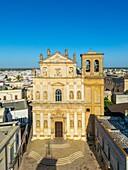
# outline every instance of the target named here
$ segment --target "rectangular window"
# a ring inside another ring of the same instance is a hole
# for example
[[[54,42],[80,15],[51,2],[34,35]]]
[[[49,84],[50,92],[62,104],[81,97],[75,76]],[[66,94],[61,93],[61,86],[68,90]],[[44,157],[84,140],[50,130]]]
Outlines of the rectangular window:
[[[108,160],[110,160],[110,147],[108,145]]]
[[[117,161],[117,166],[116,170],[120,170],[120,167],[118,159]]]
[[[102,137],[102,148],[104,151],[104,139]]]
[[[3,100],[6,100],[6,96],[3,96]]]
[[[16,137],[16,151],[18,149],[19,145],[19,134],[17,132]]]
[[[18,98],[17,94],[16,96],[15,94],[15,100],[19,99]]]
[[[10,149],[10,162],[12,163],[14,159],[14,144]]]
[[[88,108],[87,107],[86,112],[90,112],[90,108]]]

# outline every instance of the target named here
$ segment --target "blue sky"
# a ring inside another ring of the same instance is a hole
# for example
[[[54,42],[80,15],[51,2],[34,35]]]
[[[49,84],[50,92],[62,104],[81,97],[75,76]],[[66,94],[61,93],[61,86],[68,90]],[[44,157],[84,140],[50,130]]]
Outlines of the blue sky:
[[[72,58],[74,52],[77,54],[77,60],[80,67],[80,54],[88,52],[90,48],[97,52],[105,53],[104,58],[104,67],[128,67],[128,0],[0,0],[0,68],[17,67],[38,67],[39,55],[42,52],[45,58],[46,52],[49,47],[52,53],[55,53],[55,51],[60,51],[63,55],[65,49],[68,49],[70,57]]]

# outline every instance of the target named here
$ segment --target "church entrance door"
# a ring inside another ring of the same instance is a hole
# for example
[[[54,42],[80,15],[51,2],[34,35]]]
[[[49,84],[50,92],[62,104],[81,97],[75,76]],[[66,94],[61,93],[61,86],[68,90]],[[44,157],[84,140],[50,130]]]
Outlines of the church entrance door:
[[[55,137],[63,137],[63,123],[61,122],[55,122]]]

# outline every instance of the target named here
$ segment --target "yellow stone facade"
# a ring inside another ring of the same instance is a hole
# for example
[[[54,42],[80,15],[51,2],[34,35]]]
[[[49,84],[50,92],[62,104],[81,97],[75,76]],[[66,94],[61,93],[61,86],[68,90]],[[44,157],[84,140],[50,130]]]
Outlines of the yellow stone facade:
[[[39,62],[40,66],[40,76],[34,78],[33,83],[33,136],[32,140],[39,139],[52,139],[56,137],[62,137],[65,139],[72,139],[76,140],[79,139],[86,140],[87,133],[93,133],[94,126],[94,122],[93,115],[104,115],[104,103],[103,105],[104,97],[104,83],[102,63],[103,61],[103,54],[96,53],[91,51],[86,54],[81,54],[82,67],[81,71],[77,69],[76,60],[76,55],[74,54],[72,60],[68,56],[68,50],[65,50],[65,55],[60,54],[60,52],[57,52],[51,55],[49,49],[48,52],[47,58],[43,59],[43,55],[41,53]]]

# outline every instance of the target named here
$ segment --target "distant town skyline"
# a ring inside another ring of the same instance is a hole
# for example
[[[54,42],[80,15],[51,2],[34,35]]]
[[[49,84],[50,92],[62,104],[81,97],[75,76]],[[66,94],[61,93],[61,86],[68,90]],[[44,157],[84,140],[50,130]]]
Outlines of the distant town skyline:
[[[65,54],[65,49],[68,49],[69,53],[69,57],[73,58],[73,53],[76,53],[78,65],[80,68],[80,53],[87,53],[91,48],[95,51],[99,53],[104,53],[104,67],[128,67],[128,10],[127,12],[128,4],[128,0],[114,0],[112,1],[108,0],[102,1],[100,0],[96,1],[92,0],[88,1],[82,0],[53,0],[55,1],[50,0],[46,1],[38,0],[26,0],[28,1],[22,0],[17,1],[15,0],[6,0],[0,2],[0,57],[1,61],[0,64],[0,68],[28,68],[39,67],[38,63],[39,59],[39,54],[43,52],[44,58],[47,56],[47,51],[48,47],[51,51],[51,55],[57,51],[60,51],[60,53]]]

